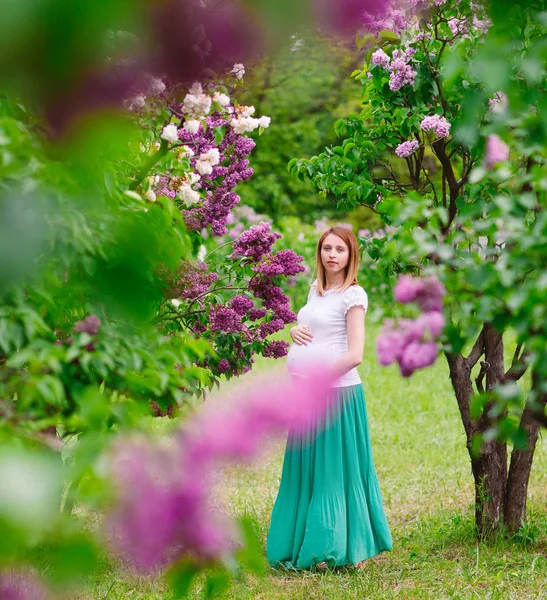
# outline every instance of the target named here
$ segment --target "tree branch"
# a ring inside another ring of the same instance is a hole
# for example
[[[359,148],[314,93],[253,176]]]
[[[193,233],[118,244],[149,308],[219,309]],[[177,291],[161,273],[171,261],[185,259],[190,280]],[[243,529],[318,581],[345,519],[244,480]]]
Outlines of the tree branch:
[[[529,353],[526,349],[521,352],[523,344],[521,343],[517,345],[514,353],[511,366],[504,375],[504,379],[507,381],[518,381],[526,372],[529,366],[527,360]]]
[[[475,366],[478,360],[484,352],[484,329],[482,329],[469,355],[465,360],[468,365],[470,370]]]

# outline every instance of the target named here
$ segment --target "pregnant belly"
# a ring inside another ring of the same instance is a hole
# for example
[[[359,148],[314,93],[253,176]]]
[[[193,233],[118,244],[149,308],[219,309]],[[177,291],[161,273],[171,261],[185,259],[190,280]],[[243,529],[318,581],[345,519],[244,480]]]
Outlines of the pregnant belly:
[[[315,342],[304,346],[293,344],[290,349],[287,356],[287,368],[292,375],[299,375],[304,373],[311,368],[327,364],[331,365],[334,361],[333,351],[329,344],[322,344]]]

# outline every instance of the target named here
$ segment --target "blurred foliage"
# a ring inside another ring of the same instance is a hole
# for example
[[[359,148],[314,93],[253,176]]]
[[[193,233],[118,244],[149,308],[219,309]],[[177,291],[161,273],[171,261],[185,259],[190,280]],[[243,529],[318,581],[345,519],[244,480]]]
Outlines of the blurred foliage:
[[[295,156],[313,156],[335,139],[334,124],[339,117],[358,107],[359,86],[349,76],[362,59],[354,46],[302,32],[292,35],[290,43],[257,65],[253,72],[249,90],[243,97],[244,101],[272,119],[269,129],[260,139],[252,157],[252,164],[255,174],[249,184],[239,190],[243,202],[261,213],[267,213],[277,225],[283,216],[295,216],[308,223],[325,216],[341,218],[332,196],[318,196],[312,185],[291,175],[287,170],[287,164]]]

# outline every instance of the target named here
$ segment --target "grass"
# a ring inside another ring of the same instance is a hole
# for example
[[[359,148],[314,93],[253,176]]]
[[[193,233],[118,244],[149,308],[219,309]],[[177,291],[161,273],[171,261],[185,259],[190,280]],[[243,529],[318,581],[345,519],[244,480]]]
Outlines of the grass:
[[[394,368],[379,368],[374,357],[373,344],[369,342],[361,373],[365,389],[376,467],[394,540],[394,549],[367,562],[361,571],[310,572],[269,571],[264,578],[244,573],[221,597],[236,600],[333,599],[386,600],[390,599],[524,600],[547,597],[547,515],[544,508],[547,495],[547,443],[542,438],[538,444],[529,490],[529,522],[516,541],[499,540],[478,543],[473,534],[473,485],[463,429],[444,361],[440,359],[434,367],[403,380]],[[263,545],[280,476],[284,442],[277,441],[270,444],[253,466],[235,465],[223,471],[219,489],[220,500],[232,515],[250,517]],[[137,578],[107,558],[90,579],[87,593],[75,597],[87,600],[102,598],[111,600],[132,599],[163,600],[170,597],[162,578]],[[194,584],[191,598],[204,598],[204,578]]]

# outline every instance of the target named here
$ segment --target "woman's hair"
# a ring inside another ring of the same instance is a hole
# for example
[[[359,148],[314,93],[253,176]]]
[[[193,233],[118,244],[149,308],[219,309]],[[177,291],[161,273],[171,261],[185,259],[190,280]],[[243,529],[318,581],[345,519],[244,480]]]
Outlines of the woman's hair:
[[[353,285],[357,283],[357,274],[359,259],[359,247],[357,239],[353,232],[349,229],[344,227],[336,226],[328,229],[322,234],[318,241],[316,253],[316,262],[317,276],[316,291],[319,296],[323,295],[327,283],[325,269],[321,260],[321,250],[325,239],[329,234],[333,234],[341,238],[348,247],[349,254],[348,263],[345,269],[345,275],[344,280],[338,291],[341,292]]]

